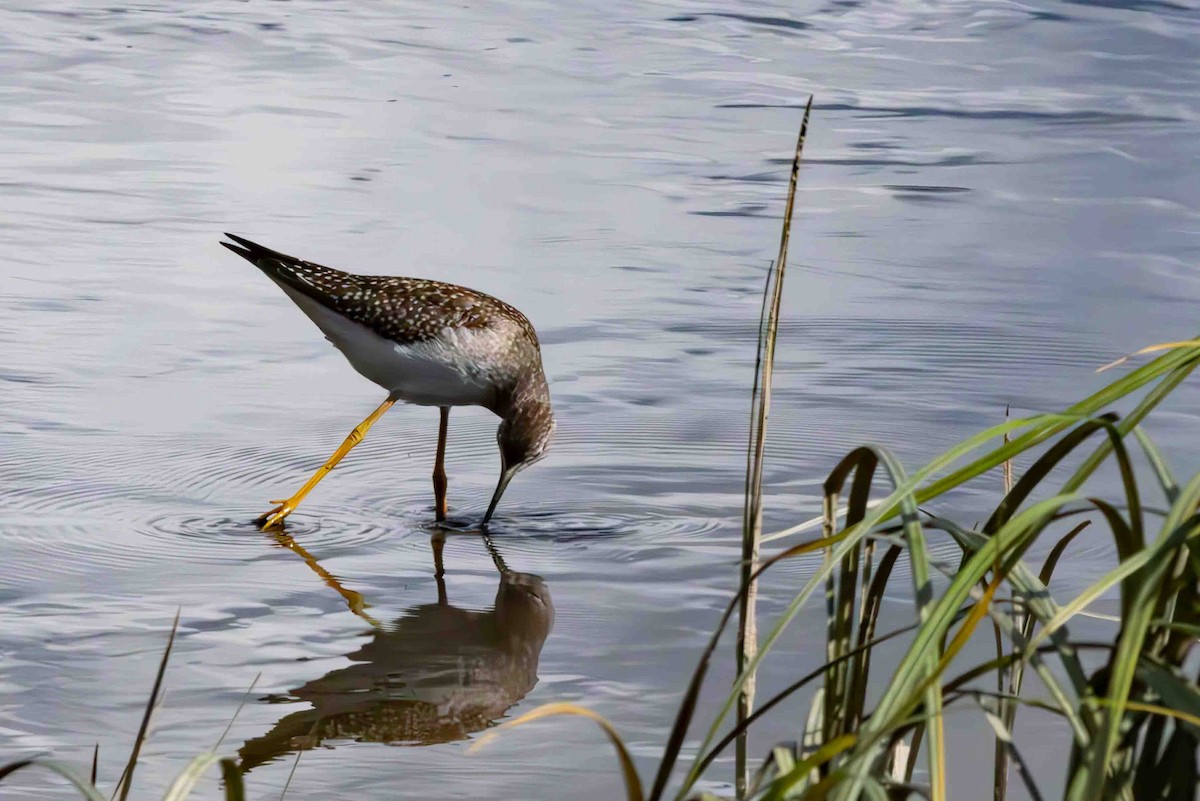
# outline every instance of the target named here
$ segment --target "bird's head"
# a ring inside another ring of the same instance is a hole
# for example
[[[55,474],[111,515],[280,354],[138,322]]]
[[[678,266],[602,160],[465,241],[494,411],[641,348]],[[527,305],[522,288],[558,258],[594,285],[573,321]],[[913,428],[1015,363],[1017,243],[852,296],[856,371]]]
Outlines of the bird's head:
[[[555,429],[555,423],[548,395],[540,393],[513,404],[503,418],[497,432],[497,437],[501,458],[501,475],[493,497],[482,522],[486,526],[508,484],[517,472],[544,457]]]

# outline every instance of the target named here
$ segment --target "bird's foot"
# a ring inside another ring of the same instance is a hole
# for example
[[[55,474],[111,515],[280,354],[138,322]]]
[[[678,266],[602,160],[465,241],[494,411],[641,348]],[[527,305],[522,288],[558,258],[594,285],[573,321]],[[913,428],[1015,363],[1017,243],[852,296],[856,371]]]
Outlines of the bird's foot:
[[[269,502],[277,505],[275,508],[260,516],[255,520],[256,524],[260,526],[260,530],[265,531],[275,527],[281,526],[283,519],[297,507],[290,498],[286,500],[273,500]]]

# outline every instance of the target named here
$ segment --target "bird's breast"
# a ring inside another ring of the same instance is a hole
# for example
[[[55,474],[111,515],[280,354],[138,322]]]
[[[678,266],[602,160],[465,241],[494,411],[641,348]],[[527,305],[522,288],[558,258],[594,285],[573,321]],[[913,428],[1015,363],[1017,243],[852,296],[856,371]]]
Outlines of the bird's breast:
[[[462,357],[438,338],[408,345],[393,344],[386,386],[392,393],[408,403],[439,406],[488,405],[494,395],[494,387],[482,365],[467,363]]]

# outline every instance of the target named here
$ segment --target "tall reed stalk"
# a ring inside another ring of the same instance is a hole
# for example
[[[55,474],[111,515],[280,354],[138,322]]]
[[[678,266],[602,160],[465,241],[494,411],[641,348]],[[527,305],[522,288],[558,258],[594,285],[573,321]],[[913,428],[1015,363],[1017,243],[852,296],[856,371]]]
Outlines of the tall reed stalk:
[[[738,630],[736,646],[736,663],[738,675],[742,675],[757,653],[756,605],[757,586],[753,576],[759,565],[763,510],[762,489],[766,434],[770,408],[773,373],[789,241],[799,169],[813,101],[811,95],[805,108],[794,152],[784,213],[778,255],[768,274],[764,295],[765,316],[761,314],[752,397],[744,499]],[[743,731],[737,740],[735,751],[735,786],[738,799],[744,797],[749,777],[747,767],[747,732]],[[743,724],[752,712],[756,685],[754,675],[750,674],[742,684],[738,701],[738,722]]]

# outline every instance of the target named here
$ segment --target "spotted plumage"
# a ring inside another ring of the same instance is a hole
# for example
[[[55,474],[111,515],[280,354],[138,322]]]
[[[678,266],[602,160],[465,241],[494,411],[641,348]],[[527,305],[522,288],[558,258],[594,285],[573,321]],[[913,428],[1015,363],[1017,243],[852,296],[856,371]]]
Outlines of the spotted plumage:
[[[435,486],[444,490],[444,477],[438,478],[445,441],[445,417],[451,406],[476,405],[488,408],[503,419],[497,434],[504,470],[485,523],[513,473],[543,456],[555,426],[536,331],[521,311],[489,295],[449,283],[405,277],[355,275],[290,256],[227,233],[238,244],[220,243],[260,268],[315,322],[358,372],[388,390],[389,400],[357,429],[324,469],[327,473],[389,405],[397,401],[443,408]],[[323,474],[319,472],[298,494],[261,519],[269,526],[281,521]],[[445,513],[444,495],[438,499],[439,520]]]
[[[535,329],[519,310],[489,295],[449,283],[409,277],[355,275],[274,251],[232,234],[226,234],[246,250],[222,243],[228,248],[248,258],[267,274],[355,322],[365,325],[381,336],[402,344],[424,341],[439,336],[445,328],[483,329],[505,324],[515,325],[533,347],[540,346]]]

